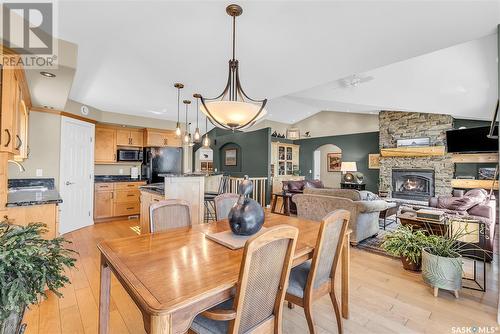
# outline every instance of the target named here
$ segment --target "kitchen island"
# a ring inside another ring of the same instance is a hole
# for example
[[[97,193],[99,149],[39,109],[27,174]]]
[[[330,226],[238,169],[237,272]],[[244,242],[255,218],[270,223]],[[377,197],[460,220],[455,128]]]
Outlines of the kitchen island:
[[[141,234],[150,233],[149,210],[150,205],[163,199],[181,199],[187,201],[190,205],[191,223],[194,225],[202,223],[203,221],[204,208],[205,176],[198,174],[188,174],[176,175],[167,174],[159,176],[164,177],[164,183],[156,183],[140,187],[141,195],[141,220],[140,224],[141,230]]]

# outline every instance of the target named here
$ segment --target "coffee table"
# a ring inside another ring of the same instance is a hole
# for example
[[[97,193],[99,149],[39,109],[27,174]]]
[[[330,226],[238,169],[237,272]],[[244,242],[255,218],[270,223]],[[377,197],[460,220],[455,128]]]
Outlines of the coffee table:
[[[441,221],[437,221],[422,219],[417,217],[415,212],[405,212],[398,215],[397,217],[402,225],[408,226],[412,226],[417,229],[426,229],[429,233],[437,235],[446,236],[450,235],[448,234],[449,226],[448,219],[445,218]]]

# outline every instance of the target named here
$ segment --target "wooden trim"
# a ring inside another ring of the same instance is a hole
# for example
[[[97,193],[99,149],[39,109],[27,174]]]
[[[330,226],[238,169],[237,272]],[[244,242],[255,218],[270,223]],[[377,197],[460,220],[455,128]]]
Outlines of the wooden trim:
[[[497,153],[478,153],[476,154],[453,154],[452,157],[452,162],[457,163],[498,163],[499,161],[499,154]]]
[[[441,156],[445,155],[445,146],[430,146],[428,147],[407,147],[387,148],[383,148],[380,152],[382,157],[414,157],[437,156]]]
[[[32,111],[37,112],[41,112],[53,114],[67,117],[71,118],[90,123],[94,124],[98,124],[96,120],[81,116],[71,113],[54,109],[50,109],[42,107],[33,107],[29,110]]]
[[[494,190],[498,190],[499,189],[498,180],[481,180],[459,179],[452,179],[451,182],[452,187],[455,188],[472,189],[476,188],[491,189],[492,185]]]

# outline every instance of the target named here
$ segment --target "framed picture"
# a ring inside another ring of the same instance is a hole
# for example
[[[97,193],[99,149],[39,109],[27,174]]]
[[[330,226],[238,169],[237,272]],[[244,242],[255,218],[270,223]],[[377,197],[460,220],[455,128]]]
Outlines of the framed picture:
[[[290,128],[292,129],[287,129],[287,139],[295,140],[300,139],[300,130],[297,128]]]
[[[495,176],[496,168],[479,168],[478,172],[480,181],[481,180],[491,180],[495,179]]]
[[[225,166],[236,166],[237,164],[237,150],[236,148],[232,148],[230,149],[226,149],[225,152],[225,158],[224,162]]]
[[[370,154],[368,155],[369,169],[380,169],[380,154]]]
[[[402,139],[398,139],[396,143],[397,143],[397,147],[412,147],[412,146],[416,147],[425,146],[430,146],[430,138],[428,137],[423,137],[421,138]]]
[[[340,172],[341,170],[341,158],[342,154],[340,153],[328,153],[327,156],[327,168],[328,172]]]

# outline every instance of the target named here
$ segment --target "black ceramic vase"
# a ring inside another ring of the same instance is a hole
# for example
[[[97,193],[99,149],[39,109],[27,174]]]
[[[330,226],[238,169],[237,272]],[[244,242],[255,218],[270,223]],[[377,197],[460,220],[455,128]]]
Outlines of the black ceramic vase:
[[[240,183],[238,191],[239,194],[239,198],[237,202],[231,209],[228,216],[229,224],[231,229],[234,234],[248,236],[257,233],[261,228],[264,222],[264,210],[258,202],[247,197],[253,192],[253,185],[246,175],[244,181]]]

